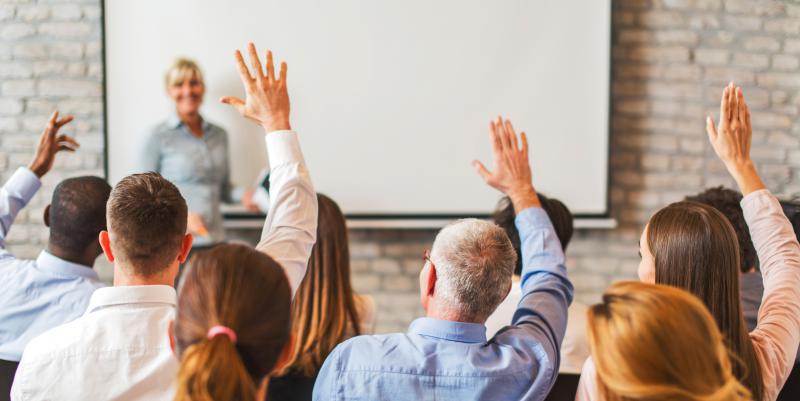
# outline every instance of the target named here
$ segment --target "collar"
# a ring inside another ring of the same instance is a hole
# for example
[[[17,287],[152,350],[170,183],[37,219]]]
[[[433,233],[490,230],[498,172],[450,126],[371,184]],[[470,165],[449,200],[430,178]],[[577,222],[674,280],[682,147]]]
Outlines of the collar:
[[[409,328],[409,334],[415,334],[452,341],[467,343],[484,343],[487,341],[486,336],[486,329],[485,325],[474,323],[470,323],[442,320],[424,317],[425,318],[419,318],[413,321]]]
[[[46,251],[42,251],[36,260],[36,265],[40,270],[62,276],[81,277],[97,281],[99,281],[99,276],[91,267],[67,261],[53,255]]]
[[[168,127],[176,129],[182,127],[184,124],[180,118],[175,110],[172,110],[168,116],[167,121]],[[201,123],[203,131],[205,132],[209,131],[210,127],[210,123],[201,116],[201,119],[202,123]]]
[[[134,304],[163,304],[175,307],[177,299],[175,288],[164,285],[143,285],[141,286],[119,286],[102,288],[95,290],[91,297],[86,313],[90,313],[102,308],[121,305]]]

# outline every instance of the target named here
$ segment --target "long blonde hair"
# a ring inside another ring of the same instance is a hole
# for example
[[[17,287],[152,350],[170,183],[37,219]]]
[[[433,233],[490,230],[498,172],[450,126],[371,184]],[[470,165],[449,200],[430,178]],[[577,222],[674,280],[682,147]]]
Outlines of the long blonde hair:
[[[292,325],[291,332],[294,337],[293,347],[287,363],[278,375],[293,373],[313,377],[333,348],[351,336],[361,334],[359,329],[360,319],[350,279],[350,260],[347,230],[344,216],[337,204],[327,196],[318,194],[319,211],[318,218],[317,241],[312,250],[306,274],[299,287],[292,305]]]
[[[592,356],[597,372],[597,392],[604,401],[729,401],[751,400],[751,393],[733,376],[729,354],[714,320],[701,301],[690,293],[673,287],[635,282],[621,282],[610,287],[603,296],[603,301],[588,310],[588,334]]]

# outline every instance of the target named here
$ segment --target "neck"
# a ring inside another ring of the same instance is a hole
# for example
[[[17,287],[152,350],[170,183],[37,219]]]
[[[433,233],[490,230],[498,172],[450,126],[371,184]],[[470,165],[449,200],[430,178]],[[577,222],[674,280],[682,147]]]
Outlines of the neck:
[[[81,265],[89,268],[93,268],[94,263],[99,253],[95,252],[91,252],[87,249],[81,253],[71,252],[49,242],[46,251],[56,257],[65,261]]]
[[[155,285],[161,285],[174,286],[175,276],[176,275],[171,273],[178,270],[173,270],[172,265],[161,273],[150,276],[144,277],[131,273],[135,270],[128,264],[115,261],[114,266],[114,273],[113,286],[132,286]]]
[[[426,312],[426,317],[434,319],[466,323],[485,324],[485,319],[483,320],[469,318],[459,311],[449,308],[438,307],[435,305],[431,305]]]
[[[196,112],[184,113],[177,112],[179,119],[186,124],[193,127],[196,126],[200,126],[202,120],[199,114],[199,112],[195,111]]]

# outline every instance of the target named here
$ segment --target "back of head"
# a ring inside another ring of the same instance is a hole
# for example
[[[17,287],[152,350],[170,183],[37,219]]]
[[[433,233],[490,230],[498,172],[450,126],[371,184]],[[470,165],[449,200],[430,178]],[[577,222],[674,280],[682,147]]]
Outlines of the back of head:
[[[725,216],[735,230],[739,246],[740,270],[744,273],[748,272],[751,268],[757,267],[757,256],[744,215],[740,203],[743,197],[739,192],[719,186],[719,187],[710,188],[694,196],[687,197],[686,200],[701,203],[713,207]]]
[[[492,223],[475,219],[464,219],[449,225],[441,230],[437,235],[433,245],[430,257],[436,268],[437,278],[435,291],[438,302],[459,313],[462,319],[476,322],[485,320],[503,300],[507,294],[517,257],[513,247],[504,230]]]
[[[91,245],[99,246],[98,241],[98,236],[101,231],[106,230],[106,207],[111,188],[107,182],[99,177],[85,176],[66,179],[59,183],[54,190],[49,211],[49,224],[50,228],[49,243],[65,251],[79,256]]]
[[[598,392],[605,401],[700,401],[717,401],[750,400],[750,392],[732,375],[728,353],[723,338],[710,314],[698,299],[685,291],[672,287],[634,282],[622,282],[614,285],[605,292],[602,303],[592,306],[588,313],[588,335],[594,363],[597,371]]]
[[[546,213],[551,221],[562,248],[565,253],[574,232],[574,218],[571,212],[564,203],[557,199],[553,198],[549,198],[542,194],[538,194],[543,209]],[[493,218],[496,224],[505,230],[515,249],[518,257],[515,269],[515,274],[520,276],[522,268],[521,243],[519,233],[515,224],[516,214],[513,205],[508,197],[501,198],[493,215]]]
[[[292,331],[295,341],[287,364],[281,373],[295,372],[309,377],[313,377],[331,351],[351,334],[359,335],[359,317],[350,280],[350,260],[347,230],[344,216],[337,204],[327,196],[318,194],[319,211],[318,215],[317,240],[312,250],[306,274],[302,281],[292,304]]]
[[[727,345],[740,363],[735,364],[734,373],[750,390],[756,400],[760,400],[763,392],[763,385],[760,367],[743,318],[739,292],[739,253],[737,236],[729,221],[716,209],[700,203],[684,201],[671,204],[657,212],[648,223],[646,236],[647,244],[655,260],[655,283],[678,287],[695,295],[706,305],[726,340]]]
[[[287,278],[278,263],[264,254],[244,245],[221,245],[194,257],[181,278],[174,330],[177,353],[181,361],[176,397],[177,401],[255,401],[257,386],[274,368],[289,338],[291,292]],[[235,332],[236,341],[225,335],[208,336],[210,329],[216,326],[223,326]]]
[[[151,277],[162,272],[174,262],[180,250],[187,225],[187,206],[177,187],[157,173],[150,172],[126,176],[113,188],[108,202],[107,219],[112,248],[117,259],[131,266],[134,274],[140,277]]]

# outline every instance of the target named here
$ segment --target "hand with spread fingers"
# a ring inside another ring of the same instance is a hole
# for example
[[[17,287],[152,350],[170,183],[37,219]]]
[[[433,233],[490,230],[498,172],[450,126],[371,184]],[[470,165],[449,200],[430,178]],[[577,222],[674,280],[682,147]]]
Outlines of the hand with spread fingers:
[[[495,121],[490,122],[490,135],[492,143],[494,164],[494,171],[490,171],[480,162],[476,160],[473,164],[479,174],[487,184],[509,196],[517,213],[529,207],[542,207],[532,183],[532,176],[528,156],[528,144],[526,134],[522,131],[519,141],[510,121],[499,118]]]
[[[223,96],[220,101],[232,106],[243,116],[257,122],[268,132],[291,129],[289,122],[290,104],[286,82],[287,66],[285,62],[281,63],[279,75],[276,80],[271,50],[266,52],[266,73],[263,69],[254,44],[249,42],[248,47],[253,76],[248,68],[240,51],[236,51],[235,55],[239,71],[246,93],[245,100],[231,96]]]
[[[714,151],[724,164],[729,172],[736,181],[743,195],[765,188],[750,157],[750,152],[752,137],[752,129],[750,112],[744,98],[742,89],[731,83],[723,91],[720,108],[720,116],[719,127],[715,126],[712,116],[707,117],[707,132]]]
[[[58,111],[55,111],[51,116],[39,139],[35,155],[28,168],[40,178],[52,169],[54,162],[56,153],[60,151],[74,151],[79,147],[79,143],[71,136],[64,134],[58,134],[59,129],[73,120],[73,116],[67,116],[60,119]]]

